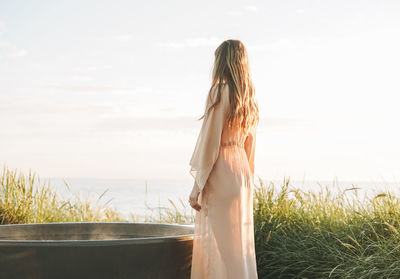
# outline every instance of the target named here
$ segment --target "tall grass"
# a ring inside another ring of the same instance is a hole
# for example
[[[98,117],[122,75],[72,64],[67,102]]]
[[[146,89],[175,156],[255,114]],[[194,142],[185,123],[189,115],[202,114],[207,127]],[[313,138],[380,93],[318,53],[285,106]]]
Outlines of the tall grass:
[[[101,194],[95,201],[89,198],[83,198],[80,193],[77,193],[70,199],[61,198],[57,193],[50,185],[50,181],[42,181],[36,174],[31,171],[26,175],[21,171],[13,170],[4,165],[0,178],[0,224],[36,223],[59,222],[89,222],[93,221],[104,222],[148,222],[169,223],[190,224],[194,222],[194,217],[193,210],[180,199],[179,203],[169,200],[170,207],[151,207],[145,202],[148,213],[144,218],[131,212],[128,219],[124,218],[114,209],[107,205],[108,202],[104,204],[99,204],[106,191]],[[64,182],[68,191],[71,192],[68,183]]]
[[[400,209],[400,200],[389,193],[383,193],[370,198],[366,196],[360,198],[355,187],[345,190],[334,195],[327,186],[319,192],[304,192],[298,189],[291,189],[289,180],[284,179],[284,184],[277,188],[273,183],[266,185],[260,180],[260,185],[255,189],[254,218],[257,260],[260,278],[400,278],[400,236],[399,231]]]
[[[194,210],[186,203],[179,199],[179,203],[169,199],[170,207],[160,207],[162,206],[154,207],[150,207],[146,202],[145,204],[147,209],[149,213],[142,219],[139,218],[139,220],[143,220],[145,222],[169,223],[180,224],[193,224],[195,219]]]
[[[83,199],[78,192],[74,199],[62,200],[46,181],[43,181],[30,171],[28,175],[24,175],[23,173],[16,170],[11,170],[4,166],[0,177],[0,224],[4,224],[58,222],[106,221],[125,221],[115,209],[103,205],[99,205],[88,198]],[[66,182],[65,186],[70,190]],[[98,202],[104,193],[97,200]]]

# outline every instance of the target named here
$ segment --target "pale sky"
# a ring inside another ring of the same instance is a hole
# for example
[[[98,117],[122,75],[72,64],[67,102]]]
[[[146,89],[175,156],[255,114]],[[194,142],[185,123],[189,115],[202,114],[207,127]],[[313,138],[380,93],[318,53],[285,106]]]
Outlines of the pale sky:
[[[67,177],[166,179],[191,179],[189,163],[201,125],[196,119],[201,116],[210,84],[215,48],[226,39],[240,39],[247,48],[261,119],[258,129],[255,162],[257,175],[265,179],[281,179],[289,175],[291,179],[358,180],[383,179],[391,181],[400,179],[399,83],[400,71],[400,1],[379,0],[257,1],[0,1],[0,164],[24,170],[32,169],[43,177]]]

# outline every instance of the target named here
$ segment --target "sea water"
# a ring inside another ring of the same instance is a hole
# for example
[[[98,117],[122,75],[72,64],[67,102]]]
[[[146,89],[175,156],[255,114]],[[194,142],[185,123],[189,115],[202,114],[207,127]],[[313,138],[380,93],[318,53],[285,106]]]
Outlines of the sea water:
[[[84,178],[49,178],[50,186],[56,190],[57,194],[63,198],[72,198],[78,196],[84,199],[89,199],[98,204],[109,206],[115,209],[125,218],[129,219],[131,213],[141,218],[146,216],[155,215],[164,208],[172,208],[172,202],[180,209],[191,210],[188,202],[188,198],[192,188],[193,180],[177,180],[155,179],[144,180],[136,179],[106,179]],[[372,197],[380,193],[389,191],[394,194],[400,194],[400,182],[374,181],[340,181],[336,180],[324,181],[317,181],[307,180],[305,181],[289,181],[289,187],[292,189],[297,188],[306,191],[319,191],[327,188],[334,194],[338,192],[347,190],[351,192],[356,188],[360,197],[366,195]],[[268,185],[274,184],[279,189],[284,184],[284,180],[275,180],[263,179],[263,182]],[[260,185],[258,178],[255,182],[255,186]]]

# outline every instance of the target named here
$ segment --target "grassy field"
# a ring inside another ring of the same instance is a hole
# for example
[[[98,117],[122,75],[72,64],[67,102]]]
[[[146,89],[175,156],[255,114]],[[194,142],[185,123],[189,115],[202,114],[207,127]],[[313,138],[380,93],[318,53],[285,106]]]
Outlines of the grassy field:
[[[123,221],[115,210],[108,207],[96,206],[94,202],[89,199],[84,200],[77,194],[73,200],[62,200],[53,189],[49,185],[50,181],[43,181],[31,172],[26,175],[16,170],[11,170],[4,166],[0,177],[0,224],[7,224],[30,223],[58,222],[102,221]],[[68,184],[65,184],[68,189]]]
[[[298,189],[290,189],[288,180],[278,190],[274,185],[263,185],[261,181],[255,192],[254,220],[258,266],[260,278],[396,278],[400,278],[400,237],[399,232],[400,200],[389,193],[383,193],[370,198],[357,196],[357,188],[351,188],[333,195],[327,187],[319,192],[303,192]]]
[[[51,222],[81,222],[85,221],[108,222],[154,222],[171,223],[190,224],[194,222],[194,213],[192,209],[182,201],[176,202],[169,200],[170,204],[170,208],[154,208],[148,207],[148,213],[143,219],[131,212],[128,219],[123,218],[116,210],[105,203],[101,204],[101,200],[105,192],[97,198],[91,197],[83,198],[80,193],[75,194],[71,199],[62,199],[50,185],[50,181],[43,181],[34,173],[25,174],[20,171],[8,169],[5,165],[0,174],[0,224],[38,223]],[[65,182],[66,189],[70,191],[69,185]]]
[[[400,200],[389,193],[384,193],[371,197],[359,197],[355,187],[333,194],[328,187],[317,192],[306,192],[290,187],[289,179],[284,179],[282,185],[265,185],[261,180],[255,185],[254,198],[254,221],[257,259],[259,278],[400,278]],[[49,182],[43,182],[32,173],[25,174],[4,167],[0,177],[0,224],[18,223],[101,221],[158,222],[187,224],[193,223],[194,211],[182,201],[176,202],[170,201],[172,207],[165,209],[151,210],[149,215],[143,220],[133,214],[126,220],[121,217],[116,210],[104,204],[98,204],[104,193],[94,201],[89,199],[82,199],[79,194],[70,200],[62,200],[49,185]]]

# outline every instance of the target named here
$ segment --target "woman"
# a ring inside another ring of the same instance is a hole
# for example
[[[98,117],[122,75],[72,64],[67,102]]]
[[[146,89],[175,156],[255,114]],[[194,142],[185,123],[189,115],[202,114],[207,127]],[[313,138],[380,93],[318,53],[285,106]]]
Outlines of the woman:
[[[195,180],[189,199],[190,204],[196,211],[191,275],[192,279],[202,278],[233,279],[251,279],[258,278],[256,266],[253,220],[253,201],[254,159],[256,133],[256,127],[258,123],[258,107],[255,97],[255,92],[250,76],[247,52],[243,44],[238,40],[226,40],[215,50],[215,59],[212,80],[212,85],[207,98],[205,113],[199,120],[204,118],[199,136],[190,162],[191,168],[190,172]]]

